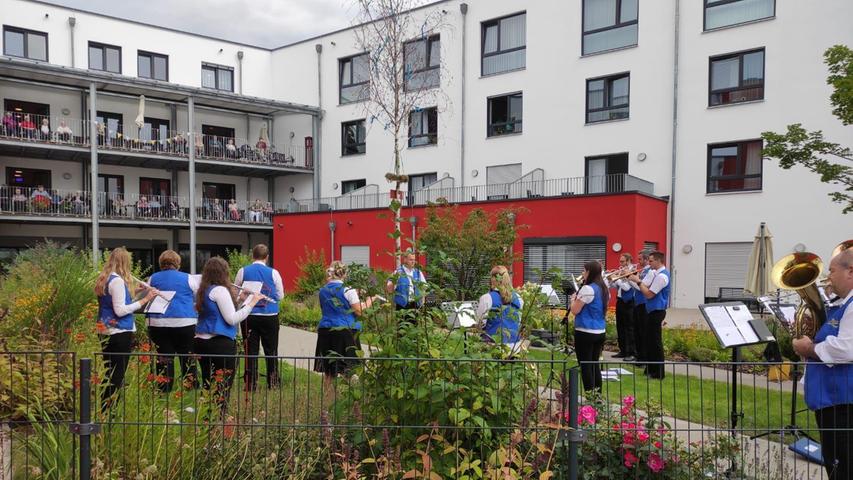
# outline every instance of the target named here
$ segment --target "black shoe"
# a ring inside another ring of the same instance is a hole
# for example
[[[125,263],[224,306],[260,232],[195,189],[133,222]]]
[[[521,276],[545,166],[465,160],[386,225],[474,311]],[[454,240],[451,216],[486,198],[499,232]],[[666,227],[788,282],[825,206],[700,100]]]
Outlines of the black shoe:
[[[633,356],[627,356],[622,359],[626,362],[632,362],[636,361],[636,358]]]
[[[621,352],[617,353],[618,354],[613,355],[613,358],[625,358],[627,355]]]

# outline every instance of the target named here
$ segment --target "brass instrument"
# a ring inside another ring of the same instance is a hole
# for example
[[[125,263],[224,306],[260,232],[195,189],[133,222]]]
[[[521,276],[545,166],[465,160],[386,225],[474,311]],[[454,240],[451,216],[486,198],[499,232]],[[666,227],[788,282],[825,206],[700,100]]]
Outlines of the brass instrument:
[[[636,274],[638,274],[638,271],[635,266],[634,268],[633,268],[618,275],[614,275],[608,278],[608,282],[613,282],[630,276]]]
[[[842,252],[848,249],[853,248],[853,239],[849,239],[838,244],[833,250],[830,258],[833,258]]]
[[[787,327],[795,339],[804,336],[813,338],[826,319],[825,304],[818,286],[818,282],[823,268],[823,262],[816,254],[808,252],[797,252],[784,257],[774,264],[771,273],[771,278],[774,284],[781,289],[796,291],[803,301],[795,313],[794,324]]]

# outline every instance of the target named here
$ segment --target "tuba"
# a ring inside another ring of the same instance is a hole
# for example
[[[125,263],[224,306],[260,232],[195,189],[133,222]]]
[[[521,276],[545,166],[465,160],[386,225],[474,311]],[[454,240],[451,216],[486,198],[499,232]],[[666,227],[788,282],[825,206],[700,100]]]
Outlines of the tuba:
[[[786,256],[774,264],[771,274],[771,278],[774,284],[781,289],[797,291],[803,302],[797,309],[793,325],[787,326],[794,339],[804,336],[814,337],[826,319],[824,301],[817,284],[823,269],[823,262],[816,254],[808,252],[798,252]]]

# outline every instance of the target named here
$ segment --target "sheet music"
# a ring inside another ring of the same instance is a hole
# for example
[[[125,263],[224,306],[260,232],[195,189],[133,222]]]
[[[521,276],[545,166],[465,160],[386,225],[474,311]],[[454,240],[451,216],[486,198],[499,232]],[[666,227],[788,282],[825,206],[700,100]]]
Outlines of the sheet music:
[[[745,343],[749,344],[754,343],[758,343],[760,340],[750,324],[749,321],[753,319],[752,315],[745,306],[728,306],[725,307],[728,314],[743,337]]]
[[[263,286],[263,282],[259,281],[244,281],[241,287],[244,291],[254,293],[260,293]],[[248,301],[248,296],[241,304],[241,308],[245,306]]]
[[[174,291],[160,291],[160,295],[155,296],[146,306],[144,310],[145,313],[158,314],[164,314],[176,292]]]
[[[744,344],[744,338],[740,331],[737,327],[724,306],[717,307],[706,307],[704,311],[712,328],[719,337],[723,347],[729,347]]]
[[[453,310],[451,327],[456,328],[469,328],[476,325],[476,306],[475,302],[463,302],[454,307]]]
[[[540,285],[540,292],[546,296],[548,305],[559,305],[560,303],[559,299],[556,292],[551,285]]]

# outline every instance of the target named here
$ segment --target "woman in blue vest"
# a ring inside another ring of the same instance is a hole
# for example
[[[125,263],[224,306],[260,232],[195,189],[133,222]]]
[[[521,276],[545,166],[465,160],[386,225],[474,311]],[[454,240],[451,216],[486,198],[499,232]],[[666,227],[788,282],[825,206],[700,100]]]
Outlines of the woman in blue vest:
[[[195,308],[198,313],[198,323],[195,330],[194,351],[199,357],[201,373],[205,388],[212,388],[216,400],[224,411],[227,402],[236,367],[236,345],[237,325],[246,319],[254,306],[263,297],[254,293],[240,310],[235,309],[236,299],[230,281],[228,263],[220,257],[213,257],[205,264],[199,288],[196,295]]]
[[[98,298],[99,306],[98,331],[101,337],[104,364],[107,374],[107,383],[103,391],[103,407],[108,406],[114,394],[123,384],[136,329],[134,318],[134,313],[158,294],[157,290],[151,288],[141,300],[134,302],[127,286],[131,279],[131,255],[123,248],[117,248],[112,250],[96,281],[94,290]]]
[[[592,260],[584,263],[583,280],[583,285],[572,299],[570,310],[575,317],[574,335],[576,356],[580,364],[582,380],[585,391],[602,388],[602,379],[599,359],[603,349],[605,338],[605,314],[609,299],[609,291],[601,275],[602,269],[601,265],[598,261]]]
[[[477,318],[484,326],[484,340],[497,342],[509,346],[511,351],[516,354],[519,350],[521,345],[520,327],[521,323],[521,310],[523,306],[523,302],[521,298],[513,289],[509,272],[506,266],[494,266],[490,273],[490,291],[479,298],[477,308]]]
[[[361,301],[356,290],[344,285],[348,272],[346,265],[339,261],[333,261],[327,270],[327,284],[319,290],[319,299],[322,315],[318,328],[318,335],[315,353],[316,358],[314,370],[324,374],[324,397],[330,396],[333,377],[346,372],[356,363],[352,359],[344,360],[339,357],[356,357],[359,349],[358,334],[362,327],[357,317],[373,303],[371,298]]]
[[[171,391],[175,376],[175,354],[180,355],[181,373],[188,386],[197,387],[197,376],[195,362],[191,357],[195,331],[198,315],[194,307],[194,298],[199,286],[198,278],[180,271],[181,256],[173,250],[166,250],[158,257],[160,271],[153,274],[148,282],[151,286],[164,293],[173,295],[165,312],[161,314],[149,313],[147,320],[149,336],[157,351],[157,373],[167,379],[167,383],[159,384],[162,391]]]

